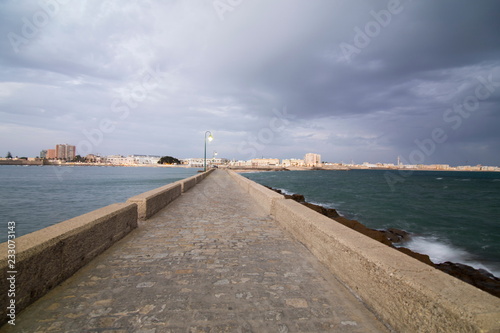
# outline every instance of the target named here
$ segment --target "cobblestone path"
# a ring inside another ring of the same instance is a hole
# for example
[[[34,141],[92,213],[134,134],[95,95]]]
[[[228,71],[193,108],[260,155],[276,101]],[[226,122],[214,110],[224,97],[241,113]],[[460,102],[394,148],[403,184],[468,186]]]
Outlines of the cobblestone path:
[[[6,324],[0,331],[5,332],[136,332],[142,333],[186,332],[387,332],[385,326],[319,263],[308,250],[289,236],[222,170],[217,170],[202,182],[179,198],[101,255],[66,281],[18,315],[15,328]]]

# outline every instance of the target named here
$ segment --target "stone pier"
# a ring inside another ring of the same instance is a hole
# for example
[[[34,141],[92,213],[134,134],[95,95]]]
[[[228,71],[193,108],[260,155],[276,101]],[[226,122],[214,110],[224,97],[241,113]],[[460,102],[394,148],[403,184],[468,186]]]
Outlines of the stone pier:
[[[500,332],[500,299],[416,260],[340,224],[304,206],[231,171],[211,170],[130,198],[126,203],[111,205],[16,239],[16,301],[18,306],[14,326],[5,323],[0,332],[137,332],[141,333],[184,332],[482,332]],[[0,289],[8,289],[11,282],[7,280],[7,243],[0,245]],[[2,305],[0,312],[5,313],[6,305]]]
[[[68,279],[17,315],[15,326],[3,325],[0,332],[136,332],[140,333],[181,332],[388,332],[388,328],[302,244],[296,241],[276,223],[266,210],[225,171],[217,170],[203,181],[179,197],[146,221],[139,221],[139,226]]]

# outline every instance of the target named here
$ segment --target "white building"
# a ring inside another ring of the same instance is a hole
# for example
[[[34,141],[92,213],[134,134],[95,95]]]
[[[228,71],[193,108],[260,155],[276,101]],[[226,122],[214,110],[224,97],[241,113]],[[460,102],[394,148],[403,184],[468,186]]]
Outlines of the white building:
[[[135,164],[144,164],[151,165],[149,164],[155,165],[157,164],[161,157],[160,156],[150,155],[131,155],[130,158],[133,158]]]
[[[160,156],[148,155],[130,155],[126,157],[119,155],[110,155],[106,157],[106,162],[111,164],[118,165],[156,165],[160,159]]]
[[[305,165],[309,167],[313,167],[321,165],[321,155],[319,154],[311,153],[307,153],[304,158],[304,161]]]
[[[252,166],[252,165],[251,161],[237,160],[239,161],[234,160],[230,162],[229,165],[235,167],[247,167]]]
[[[204,167],[204,163],[205,159],[203,158],[190,158],[186,159],[182,159],[181,161],[183,165],[187,165],[189,167]],[[207,166],[218,165],[216,166],[224,165],[229,163],[229,160],[228,160],[224,158],[208,158],[207,156],[206,160],[206,164]]]
[[[115,165],[124,165],[129,164],[129,162],[128,158],[121,155],[108,155],[106,158],[106,162]]]
[[[265,166],[276,166],[280,165],[280,161],[279,159],[271,158],[263,158],[259,159],[252,159],[251,161],[251,165],[254,166],[260,167]]]
[[[301,167],[305,165],[305,163],[303,159],[283,159],[282,162],[282,166],[285,167]]]

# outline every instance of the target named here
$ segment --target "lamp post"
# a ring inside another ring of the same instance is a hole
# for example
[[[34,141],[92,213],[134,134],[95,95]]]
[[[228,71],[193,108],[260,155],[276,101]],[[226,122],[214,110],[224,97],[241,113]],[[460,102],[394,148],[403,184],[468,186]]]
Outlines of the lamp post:
[[[206,131],[204,136],[205,140],[204,151],[204,173],[206,170],[206,153],[207,137],[207,133],[209,134],[208,139],[210,141],[214,140],[213,139],[213,137],[210,131]]]

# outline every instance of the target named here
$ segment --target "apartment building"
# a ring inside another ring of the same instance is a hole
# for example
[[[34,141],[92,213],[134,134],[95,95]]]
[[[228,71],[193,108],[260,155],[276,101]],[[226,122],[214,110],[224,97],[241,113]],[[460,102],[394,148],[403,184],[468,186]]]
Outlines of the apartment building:
[[[305,166],[312,167],[318,166],[321,165],[321,155],[319,154],[311,153],[307,153],[304,158],[304,160]]]
[[[64,144],[57,144],[55,150],[55,158],[62,160],[65,160],[70,161],[74,159],[76,155],[76,147],[72,145]]]

